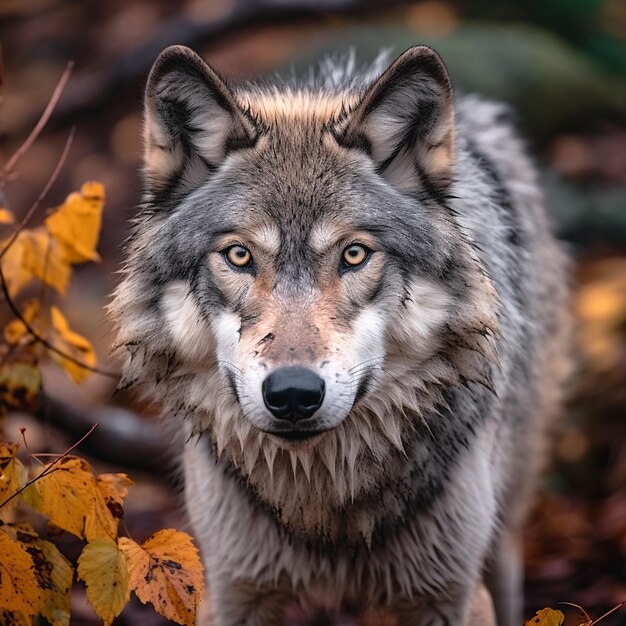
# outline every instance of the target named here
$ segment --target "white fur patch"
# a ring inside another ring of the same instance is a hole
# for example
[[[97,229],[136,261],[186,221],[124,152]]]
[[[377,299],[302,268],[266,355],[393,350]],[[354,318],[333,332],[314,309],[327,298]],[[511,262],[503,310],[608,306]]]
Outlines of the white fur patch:
[[[408,289],[408,299],[398,321],[391,329],[392,336],[405,350],[410,351],[411,360],[414,364],[416,359],[420,362],[431,356],[438,345],[438,334],[449,313],[449,308],[452,302],[452,297],[443,287],[430,280],[417,278],[412,281]],[[394,347],[392,344],[389,348],[393,351]]]
[[[205,360],[212,350],[214,345],[213,333],[205,321],[193,295],[190,291],[188,282],[183,281],[177,281],[172,283],[166,288],[161,301],[166,321],[176,349],[186,361],[200,361]]]

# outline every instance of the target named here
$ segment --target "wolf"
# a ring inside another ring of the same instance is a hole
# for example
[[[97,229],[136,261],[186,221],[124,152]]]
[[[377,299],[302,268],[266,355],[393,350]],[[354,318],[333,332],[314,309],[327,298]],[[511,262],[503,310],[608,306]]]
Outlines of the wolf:
[[[144,196],[126,247],[126,259],[111,307],[123,361],[123,386],[140,385],[161,402],[169,424],[185,438],[183,461],[187,508],[203,555],[210,592],[210,620],[218,626],[271,626],[287,624],[294,609],[379,617],[382,624],[434,626],[488,623],[471,617],[473,598],[488,588],[500,626],[521,624],[521,529],[543,460],[549,426],[557,413],[568,368],[567,261],[550,232],[534,170],[503,106],[472,96],[456,97],[441,57],[426,46],[413,46],[388,66],[382,58],[360,72],[353,62],[325,63],[306,80],[287,79],[232,85],[187,47],[174,46],[161,53],[148,76],[144,112]]]

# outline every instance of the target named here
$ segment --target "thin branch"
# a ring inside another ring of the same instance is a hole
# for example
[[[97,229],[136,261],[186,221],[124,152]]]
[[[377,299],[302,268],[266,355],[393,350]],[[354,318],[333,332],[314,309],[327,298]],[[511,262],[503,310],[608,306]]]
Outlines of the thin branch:
[[[51,463],[41,472],[8,498],[1,503],[0,504],[0,510],[9,503],[9,502],[19,495],[32,484],[56,470],[54,466],[67,456],[77,447],[98,427],[98,423],[95,423],[88,432],[62,454],[56,460]]]
[[[3,293],[5,297],[6,301],[15,317],[20,320],[27,330],[33,337],[37,341],[50,351],[55,353],[78,366],[93,373],[96,373],[118,380],[119,374],[88,365],[72,356],[59,349],[42,336],[37,333],[31,325],[24,317],[12,299],[9,293],[6,280],[0,263],[0,281]]]
[[[608,616],[621,608],[626,605],[626,601],[623,601],[600,617],[598,618],[589,625],[591,626],[595,626],[599,622]]]
[[[28,222],[32,217],[41,203],[49,192],[52,186],[56,181],[65,162],[75,134],[75,127],[73,127],[70,132],[67,139],[62,153],[57,164],[48,181],[39,195],[29,210],[20,222],[16,230],[9,239],[4,247],[0,252],[0,260],[3,257],[13,244]]]
[[[40,465],[44,465],[43,464],[38,458],[35,457],[38,455],[33,455],[28,445],[25,434],[26,430],[27,429],[23,427],[19,429],[22,436],[25,448],[31,458],[35,458],[35,459]]]
[[[53,93],[49,102],[39,120],[27,138],[5,165],[0,172],[0,181],[5,181],[21,157],[28,151],[47,123],[53,112],[70,77],[74,64],[71,60],[67,65]]]

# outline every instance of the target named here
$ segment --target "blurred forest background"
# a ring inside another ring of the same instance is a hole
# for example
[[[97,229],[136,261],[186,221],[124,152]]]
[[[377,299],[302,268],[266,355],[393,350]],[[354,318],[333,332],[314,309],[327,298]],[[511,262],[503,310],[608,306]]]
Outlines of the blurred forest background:
[[[620,0],[447,0],[418,2],[377,0],[0,0],[0,33],[4,62],[0,110],[1,164],[9,158],[35,125],[69,60],[75,63],[73,74],[48,125],[4,187],[6,205],[20,218],[35,200],[54,169],[71,128],[76,132],[66,163],[44,204],[53,207],[89,179],[104,182],[107,198],[99,250],[103,262],[78,267],[64,307],[72,326],[94,343],[101,367],[114,371],[117,365],[107,357],[112,333],[103,308],[115,284],[122,243],[138,200],[142,90],[150,66],[162,48],[178,42],[193,47],[224,74],[243,81],[275,72],[303,72],[324,53],[354,50],[364,63],[384,47],[397,54],[413,43],[428,43],[441,53],[458,88],[508,102],[541,170],[548,205],[559,235],[567,242],[575,262],[574,277],[578,364],[567,413],[554,438],[554,459],[526,531],[527,613],[564,601],[581,604],[595,617],[626,598],[626,1]],[[126,506],[126,524],[137,540],[145,540],[155,529],[187,526],[180,509],[180,487],[172,452],[153,420],[157,410],[124,393],[112,397],[117,381],[95,374],[78,386],[55,366],[45,366],[42,397],[30,413],[9,412],[1,426],[5,439],[20,441],[19,427],[26,427],[30,449],[60,453],[98,421],[100,426],[79,449],[104,471],[127,471],[135,481]],[[115,622],[119,624],[160,624],[163,619],[135,601]],[[73,596],[73,623],[86,626],[99,623],[79,587]],[[66,534],[57,539],[65,553],[75,558],[77,540]],[[606,626],[626,623],[625,610],[606,618]],[[2,326],[12,318],[7,306],[1,306]]]

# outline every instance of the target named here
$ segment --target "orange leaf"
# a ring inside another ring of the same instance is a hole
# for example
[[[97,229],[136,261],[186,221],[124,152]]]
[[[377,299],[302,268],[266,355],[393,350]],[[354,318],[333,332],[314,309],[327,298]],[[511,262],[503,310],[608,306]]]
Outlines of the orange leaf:
[[[100,257],[96,251],[101,225],[101,216],[105,198],[103,184],[95,182],[88,182],[82,185],[80,193],[73,193],[68,196],[64,204],[57,208],[45,221],[46,227],[63,248],[65,259],[71,263],[81,263],[87,261],[98,261]]]
[[[3,626],[32,626],[33,619],[26,614],[22,612],[18,611],[8,611],[0,610],[0,623]]]
[[[90,367],[95,367],[97,359],[92,346],[88,340],[81,335],[71,330],[67,321],[59,309],[53,305],[51,309],[52,332],[49,339],[52,344],[58,349]],[[80,382],[90,374],[89,370],[80,366],[66,358],[54,352],[50,352],[50,357],[62,367],[75,382]]]
[[[104,500],[106,505],[113,516],[119,519],[124,518],[123,503],[128,494],[128,487],[134,483],[125,473],[118,473],[116,474],[102,474],[97,476],[97,486]]]
[[[13,612],[22,612],[28,615],[38,615],[41,602],[40,590],[37,581],[33,562],[30,555],[21,544],[12,540],[4,530],[0,527],[0,553],[2,557],[0,561],[0,611],[5,610]]]
[[[193,626],[197,607],[202,598],[204,583],[202,566],[197,551],[189,535],[170,529],[158,531],[140,546],[129,538],[120,538],[119,543],[120,549],[125,553],[128,560],[131,587],[143,603],[152,602],[156,611],[165,617],[178,623]]]

